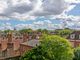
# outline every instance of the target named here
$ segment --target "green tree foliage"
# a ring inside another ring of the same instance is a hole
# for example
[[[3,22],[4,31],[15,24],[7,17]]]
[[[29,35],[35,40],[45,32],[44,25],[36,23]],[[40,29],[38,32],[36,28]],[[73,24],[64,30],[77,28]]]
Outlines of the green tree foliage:
[[[42,40],[40,46],[37,47],[28,52],[25,53],[21,58],[21,60],[72,60],[73,58],[73,50],[70,44],[67,40],[57,36],[51,35],[43,35],[41,39]]]
[[[49,30],[45,29],[38,29],[37,32],[42,32],[44,34],[48,34]]]
[[[32,29],[23,29],[18,31],[21,33],[31,33],[32,31]]]
[[[5,30],[2,32],[7,33],[12,32],[12,30]]]
[[[75,47],[74,54],[75,55],[74,60],[80,60],[80,47],[77,47],[76,49]]]
[[[42,32],[42,29],[37,29],[37,32]]]
[[[69,33],[70,35],[73,31],[69,29],[63,29],[59,30],[55,30],[55,33],[60,36],[66,38],[69,36]]]
[[[42,46],[37,46],[39,47],[34,48],[28,52],[27,52],[19,59],[22,60],[53,60],[52,56],[49,51],[45,50],[44,49]]]

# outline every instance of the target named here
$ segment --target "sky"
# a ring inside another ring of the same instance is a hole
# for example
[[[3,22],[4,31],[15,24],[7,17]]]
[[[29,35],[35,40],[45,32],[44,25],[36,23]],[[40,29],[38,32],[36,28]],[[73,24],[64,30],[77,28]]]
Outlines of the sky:
[[[18,30],[22,29],[26,29],[30,28],[35,30],[38,29],[50,29],[48,30],[61,29],[68,28],[73,29],[80,30],[80,0],[0,0],[0,30],[5,30],[9,29],[13,30],[15,28]]]

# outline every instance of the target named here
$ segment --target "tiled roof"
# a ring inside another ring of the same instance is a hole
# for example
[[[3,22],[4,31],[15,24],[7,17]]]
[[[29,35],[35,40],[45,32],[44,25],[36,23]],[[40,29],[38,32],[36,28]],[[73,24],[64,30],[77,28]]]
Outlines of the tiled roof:
[[[75,34],[74,39],[75,40],[80,40],[79,38],[80,32],[80,31],[74,31],[66,38],[68,39],[72,39],[69,37],[73,34]]]
[[[18,36],[22,36],[22,34],[18,32],[15,32],[11,34],[14,34],[12,35]]]
[[[33,47],[35,47],[40,44],[40,41],[38,40],[30,40],[28,41],[20,44],[25,45],[27,45]]]
[[[80,34],[80,31],[75,31],[70,34]]]

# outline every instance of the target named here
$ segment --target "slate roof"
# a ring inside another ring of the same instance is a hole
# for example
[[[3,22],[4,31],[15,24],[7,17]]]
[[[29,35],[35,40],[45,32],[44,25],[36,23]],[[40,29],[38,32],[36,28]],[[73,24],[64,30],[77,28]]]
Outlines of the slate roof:
[[[74,40],[80,40],[79,38],[80,32],[80,31],[75,31],[73,32],[69,35],[67,39],[71,39],[70,36],[70,35],[75,34],[75,36]]]
[[[35,47],[39,45],[40,43],[40,41],[38,40],[30,40],[28,41],[20,44],[25,45],[27,45],[33,47]]]

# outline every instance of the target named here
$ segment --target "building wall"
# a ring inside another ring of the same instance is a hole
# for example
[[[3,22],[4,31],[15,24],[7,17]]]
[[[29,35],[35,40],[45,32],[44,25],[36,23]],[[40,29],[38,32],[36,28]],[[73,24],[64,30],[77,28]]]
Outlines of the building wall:
[[[29,40],[29,37],[27,33],[24,33],[23,36],[23,42],[25,42]]]
[[[12,43],[12,34],[8,34],[7,36],[9,44],[11,41]]]
[[[78,47],[80,44],[80,40],[69,40],[71,43],[73,47]]]
[[[22,55],[26,52],[32,49],[32,47],[30,46],[25,45],[21,44],[20,47],[20,54]]]
[[[39,35],[38,34],[34,34],[29,36],[28,34],[20,35],[21,36],[15,35],[11,33],[12,34],[8,34],[7,37],[0,37],[0,60],[2,59],[5,60],[5,57],[8,58],[11,56],[11,57],[23,55],[25,52],[31,50],[33,47],[22,44],[21,43],[25,42],[31,39],[32,41],[32,36],[34,35],[33,39],[38,39],[39,37]],[[2,56],[3,53],[6,53],[6,56]],[[4,51],[3,52],[3,50],[4,50]]]

